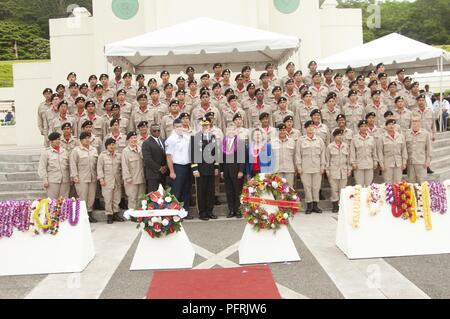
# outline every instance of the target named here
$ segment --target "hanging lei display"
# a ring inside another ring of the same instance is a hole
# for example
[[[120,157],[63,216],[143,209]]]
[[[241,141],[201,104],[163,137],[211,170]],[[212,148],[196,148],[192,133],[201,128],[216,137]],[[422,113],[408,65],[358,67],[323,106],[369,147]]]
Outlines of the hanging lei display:
[[[423,211],[423,202],[422,193],[422,189],[421,185],[417,184],[414,184],[415,192],[416,192],[417,208],[417,218],[421,218],[422,219],[424,218]]]
[[[361,204],[361,192],[362,186],[358,185],[354,187],[353,204],[353,210],[352,227],[355,229],[359,228],[360,224]]]
[[[47,230],[51,228],[52,226],[52,218],[49,210],[49,206],[51,202],[49,199],[44,199],[39,202],[39,203],[36,208],[33,215],[34,224],[37,229]],[[41,223],[40,218],[40,212],[42,208],[43,206],[46,220],[46,224],[45,225]]]
[[[402,208],[404,208],[404,219],[408,219],[412,222],[410,223],[414,223],[417,221],[416,206],[416,200],[414,190],[414,188],[412,184],[405,183],[406,192],[405,190],[406,201],[402,204]]]
[[[391,209],[392,213],[395,218],[399,218],[402,216],[401,197],[401,189],[398,184],[394,184],[393,186],[392,184],[393,194],[393,200],[391,204]]]
[[[422,194],[423,214],[424,216],[425,226],[428,231],[431,231],[432,229],[431,213],[430,210],[431,210],[429,186],[428,182],[424,182],[421,186]]]
[[[447,211],[447,202],[446,189],[442,182],[429,182],[430,199],[431,198],[432,198],[431,205],[431,211],[436,213],[445,214]]]
[[[371,215],[374,216],[378,214],[379,213],[384,200],[382,197],[382,193],[385,193],[385,191],[383,192],[384,185],[372,184],[371,184],[369,188],[368,196],[367,198],[367,202]]]
[[[80,199],[68,199],[66,200],[67,214],[67,219],[69,223],[71,226],[75,226],[79,223],[80,213],[80,203],[81,203]],[[75,201],[75,214],[74,216],[73,204]]]

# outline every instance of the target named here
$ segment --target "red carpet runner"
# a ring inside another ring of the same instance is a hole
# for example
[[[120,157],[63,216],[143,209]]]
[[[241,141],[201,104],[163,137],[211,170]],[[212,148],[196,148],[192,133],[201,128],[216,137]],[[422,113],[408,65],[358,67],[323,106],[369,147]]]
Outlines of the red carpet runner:
[[[153,277],[147,297],[147,299],[281,299],[270,269],[268,266],[256,266],[254,267],[248,267],[225,269],[191,270],[185,271],[178,271],[156,272]]]

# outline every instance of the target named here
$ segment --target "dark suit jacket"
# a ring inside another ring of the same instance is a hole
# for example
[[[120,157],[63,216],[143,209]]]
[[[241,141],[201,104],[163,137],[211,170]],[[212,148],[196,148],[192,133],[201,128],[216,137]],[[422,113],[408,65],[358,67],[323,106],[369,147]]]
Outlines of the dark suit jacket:
[[[235,139],[233,145],[233,151],[227,155],[228,149],[227,151],[228,137],[225,137],[223,142],[220,148],[221,154],[220,163],[220,170],[223,174],[226,171],[233,175],[237,176],[238,172],[245,173],[246,155],[245,142],[237,137]]]
[[[159,179],[161,175],[160,174],[160,168],[167,165],[165,146],[164,141],[161,139],[162,144],[164,148],[163,150],[154,139],[155,138],[151,137],[146,141],[144,142],[142,148],[142,152],[144,160],[144,166],[146,179]]]
[[[215,172],[215,169],[219,169],[219,164],[216,159],[217,159],[217,141],[215,135],[209,134],[210,137],[208,141],[201,131],[195,135],[191,137],[191,145],[190,143],[192,168],[193,172],[198,171],[201,176],[214,176]],[[205,160],[204,153],[211,157]]]

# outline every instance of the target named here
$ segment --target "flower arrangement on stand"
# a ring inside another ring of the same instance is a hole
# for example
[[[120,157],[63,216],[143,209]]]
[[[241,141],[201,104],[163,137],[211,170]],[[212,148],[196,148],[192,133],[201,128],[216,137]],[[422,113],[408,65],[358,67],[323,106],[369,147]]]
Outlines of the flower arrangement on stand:
[[[259,174],[258,176],[248,181],[244,187],[241,197],[241,211],[248,223],[257,231],[265,229],[271,229],[275,231],[283,225],[289,225],[289,219],[299,212],[300,208],[300,197],[294,189],[288,185],[287,180],[282,178],[278,175],[274,174]],[[277,207],[276,213],[271,213],[262,207],[262,205],[268,205]],[[273,199],[262,198],[267,195],[272,195]]]

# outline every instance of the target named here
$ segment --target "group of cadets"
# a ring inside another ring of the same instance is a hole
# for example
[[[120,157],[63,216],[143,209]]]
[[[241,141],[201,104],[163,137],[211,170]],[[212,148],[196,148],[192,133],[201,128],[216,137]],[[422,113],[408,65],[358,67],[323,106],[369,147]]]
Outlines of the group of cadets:
[[[318,205],[321,195],[322,178],[327,178],[331,186],[331,198],[334,213],[338,211],[340,190],[350,182],[368,187],[380,174],[388,184],[400,182],[406,170],[410,182],[423,182],[430,171],[431,145],[435,138],[436,129],[433,111],[427,108],[426,97],[420,92],[419,83],[405,76],[405,69],[398,70],[394,79],[386,75],[383,63],[366,75],[359,75],[350,66],[343,75],[328,68],[322,73],[317,70],[317,62],[310,61],[306,75],[296,69],[292,62],[287,65],[287,75],[280,79],[274,74],[274,64],[267,64],[266,70],[257,80],[252,78],[252,68],[247,66],[232,79],[232,72],[216,62],[213,67],[214,75],[206,73],[196,80],[194,67],[187,67],[186,77],[180,76],[173,85],[168,71],[161,72],[160,79],[151,78],[147,83],[144,75],[138,75],[133,83],[133,75],[116,66],[112,80],[107,74],[89,76],[89,83],[78,84],[76,74],[72,72],[67,77],[67,85],[59,84],[54,93],[49,87],[43,91],[44,99],[38,109],[38,126],[48,148],[42,155],[39,172],[50,197],[77,195],[86,201],[91,221],[95,221],[92,215],[95,200],[103,196],[109,221],[123,221],[119,214],[119,203],[126,194],[129,209],[136,208],[139,194],[147,191],[141,150],[143,143],[151,137],[149,129],[156,125],[160,128],[162,141],[180,133],[194,137],[199,133],[201,139],[221,145],[235,137],[245,145],[247,154],[259,154],[246,156],[246,164],[232,169],[234,178],[227,183],[227,197],[231,217],[238,216],[239,197],[243,179],[265,171],[282,175],[292,186],[296,187],[296,176],[300,176],[305,191],[306,213],[322,212]],[[214,218],[210,192],[217,188],[220,172],[225,181],[230,170],[222,164],[199,171],[201,163],[191,158],[189,164],[198,189],[197,198],[202,219]],[[269,150],[268,165],[259,160],[260,150]],[[166,172],[177,184],[174,164]],[[189,191],[182,191],[179,184],[178,195],[181,202]],[[164,145],[173,152],[168,157],[175,157],[178,150],[171,145]],[[257,140],[261,134],[263,145],[271,145],[263,148]],[[249,158],[258,161],[249,165]],[[176,123],[181,128],[175,133]],[[210,178],[199,178],[206,174]]]

